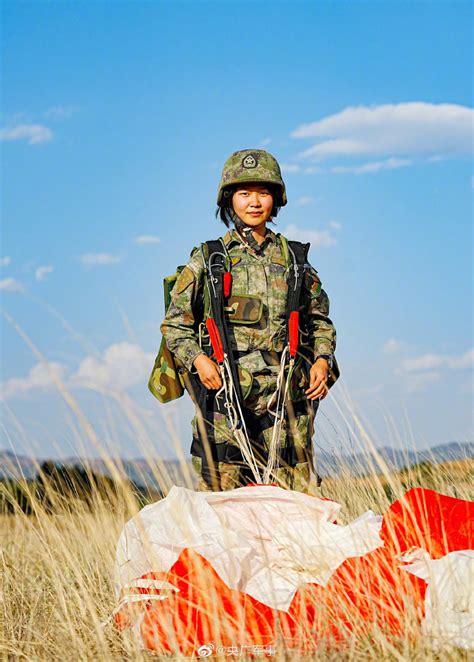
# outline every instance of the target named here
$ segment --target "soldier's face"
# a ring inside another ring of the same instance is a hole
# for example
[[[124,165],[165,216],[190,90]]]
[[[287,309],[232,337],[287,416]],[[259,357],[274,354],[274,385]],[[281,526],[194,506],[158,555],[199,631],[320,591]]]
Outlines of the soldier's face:
[[[232,204],[235,212],[244,223],[251,227],[256,227],[266,222],[270,216],[273,205],[273,198],[269,189],[263,186],[250,184],[238,188],[233,194],[232,199]]]

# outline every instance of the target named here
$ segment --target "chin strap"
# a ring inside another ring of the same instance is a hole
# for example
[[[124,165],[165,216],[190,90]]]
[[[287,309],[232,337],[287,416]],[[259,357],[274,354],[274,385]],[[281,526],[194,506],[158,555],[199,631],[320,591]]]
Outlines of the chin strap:
[[[253,236],[252,233],[252,228],[248,226],[238,217],[234,211],[231,211],[231,216],[233,221],[236,228],[243,236],[247,244],[254,250],[258,253],[261,251],[261,247]]]

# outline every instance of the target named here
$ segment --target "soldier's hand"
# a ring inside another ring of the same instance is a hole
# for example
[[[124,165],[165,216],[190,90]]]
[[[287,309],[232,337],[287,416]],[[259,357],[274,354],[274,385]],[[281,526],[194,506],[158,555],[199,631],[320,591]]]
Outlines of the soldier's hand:
[[[218,389],[222,386],[222,382],[218,367],[206,354],[200,354],[194,361],[194,365],[197,371],[202,384],[208,389]]]
[[[319,358],[312,366],[310,370],[310,383],[309,387],[305,392],[309,400],[324,399],[329,391],[327,385],[329,373],[329,368],[328,361],[324,358]]]

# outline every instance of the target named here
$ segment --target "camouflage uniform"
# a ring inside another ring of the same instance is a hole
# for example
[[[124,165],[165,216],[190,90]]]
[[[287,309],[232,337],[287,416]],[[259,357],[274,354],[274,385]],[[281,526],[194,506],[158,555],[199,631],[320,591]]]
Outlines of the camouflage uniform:
[[[266,406],[276,387],[278,365],[273,365],[275,353],[283,350],[285,341],[287,292],[286,265],[281,242],[276,234],[267,227],[265,239],[258,252],[246,243],[235,229],[229,231],[223,239],[232,262],[232,297],[229,301],[228,319],[231,330],[231,346],[242,374],[251,374],[250,383],[242,384],[244,393],[244,408],[258,418],[267,415]],[[289,412],[289,420],[283,423],[279,448],[293,447],[297,455],[296,466],[281,466],[277,471],[277,480],[285,487],[303,492],[316,493],[318,479],[314,473],[312,439],[314,418],[319,402],[308,400],[303,392],[309,387],[309,367],[321,355],[333,356],[336,344],[336,331],[329,317],[329,301],[314,268],[309,266],[305,272],[302,293],[302,306],[307,324],[303,342],[309,349],[310,359],[296,370],[291,381]],[[171,303],[160,327],[168,348],[189,371],[193,370],[193,363],[196,357],[203,352],[199,343],[199,309],[202,304],[204,283],[204,267],[201,252],[196,248],[173,288]],[[200,489],[231,489],[251,481],[244,465],[220,463],[218,467],[219,481],[211,487],[201,478],[202,459],[193,455],[193,466],[200,477]],[[213,423],[215,443],[233,442],[223,414],[215,414]],[[198,409],[192,421],[193,435],[195,439],[203,418]],[[270,442],[272,431],[271,426],[264,431],[265,444]],[[292,406],[299,412],[291,416]],[[239,306],[247,309],[239,312]]]

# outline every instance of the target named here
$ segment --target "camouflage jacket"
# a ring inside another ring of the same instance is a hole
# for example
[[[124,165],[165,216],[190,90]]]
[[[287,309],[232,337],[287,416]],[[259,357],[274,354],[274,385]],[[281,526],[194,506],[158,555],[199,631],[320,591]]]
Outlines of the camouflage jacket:
[[[286,273],[287,269],[280,241],[275,233],[267,228],[265,239],[258,254],[244,241],[235,229],[230,230],[223,238],[232,263],[232,296],[238,302],[234,305],[239,308],[239,295],[248,309],[249,299],[251,303],[247,316],[248,321],[229,318],[232,325],[231,341],[233,350],[248,352],[256,350],[269,350],[282,351],[285,339],[287,288]],[[203,352],[199,344],[199,328],[204,288],[204,266],[200,248],[194,248],[189,261],[181,273],[172,291],[171,302],[160,328],[169,349],[189,371],[196,357]],[[336,330],[329,316],[329,299],[321,284],[316,270],[309,265],[305,271],[302,292],[302,304],[307,327],[307,336],[302,341],[313,350],[314,361],[320,355],[333,356],[336,345]],[[255,304],[252,311],[252,299]]]

